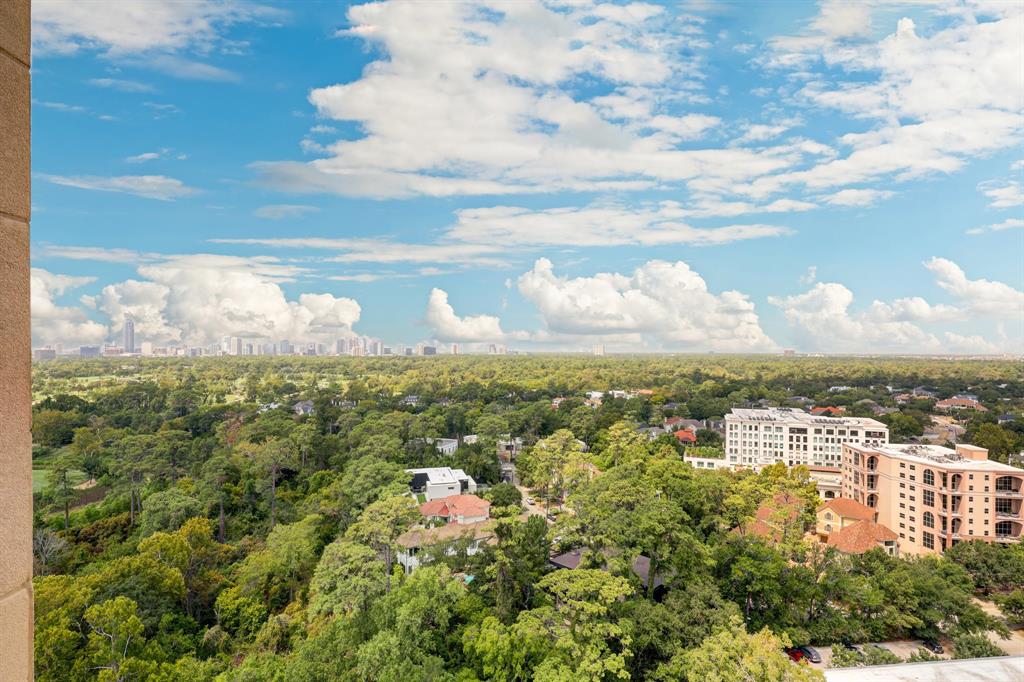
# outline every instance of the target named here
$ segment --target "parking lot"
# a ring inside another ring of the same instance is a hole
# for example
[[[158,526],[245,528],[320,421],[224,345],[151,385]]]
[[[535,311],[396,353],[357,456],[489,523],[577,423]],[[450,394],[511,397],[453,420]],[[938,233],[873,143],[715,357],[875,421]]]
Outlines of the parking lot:
[[[890,651],[904,660],[924,646],[920,640],[896,640],[882,643],[872,643]],[[810,664],[813,668],[822,669],[828,668],[831,664],[832,652],[830,645],[813,647],[820,653],[822,661],[818,664]],[[947,652],[939,657],[950,658],[951,643],[947,641],[942,641],[941,643]],[[860,648],[864,645],[856,645]]]
[[[1024,633],[1020,630],[1011,631],[1011,637],[1007,640],[1001,638],[994,633],[989,633],[990,640],[1009,655],[1024,655]],[[923,648],[922,640],[895,640],[875,644],[890,651],[905,661],[909,656]],[[824,669],[830,666],[832,655],[831,645],[813,647],[820,653],[822,661],[818,664],[808,664],[818,669]],[[939,658],[950,658],[953,650],[952,641],[946,638],[941,638],[940,643],[946,651]],[[864,645],[856,645],[860,648]]]

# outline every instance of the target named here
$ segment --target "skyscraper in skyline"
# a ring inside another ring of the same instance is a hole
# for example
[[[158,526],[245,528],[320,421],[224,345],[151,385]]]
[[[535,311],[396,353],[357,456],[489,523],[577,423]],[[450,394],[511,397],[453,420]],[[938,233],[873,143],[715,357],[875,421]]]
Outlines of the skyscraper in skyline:
[[[124,313],[123,338],[123,343],[122,345],[125,353],[135,353],[134,321],[132,317],[129,313]]]

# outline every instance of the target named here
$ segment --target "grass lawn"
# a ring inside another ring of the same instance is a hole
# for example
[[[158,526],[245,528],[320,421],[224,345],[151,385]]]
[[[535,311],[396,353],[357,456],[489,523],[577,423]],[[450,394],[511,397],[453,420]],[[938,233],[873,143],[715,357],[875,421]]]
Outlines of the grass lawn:
[[[32,469],[32,489],[33,493],[40,492],[46,485],[50,471],[46,469]]]
[[[33,493],[39,492],[45,488],[49,480],[50,470],[46,468],[34,468],[32,471],[32,487]],[[69,480],[71,485],[76,485],[83,482],[88,479],[84,471],[77,470],[73,470],[69,472]]]

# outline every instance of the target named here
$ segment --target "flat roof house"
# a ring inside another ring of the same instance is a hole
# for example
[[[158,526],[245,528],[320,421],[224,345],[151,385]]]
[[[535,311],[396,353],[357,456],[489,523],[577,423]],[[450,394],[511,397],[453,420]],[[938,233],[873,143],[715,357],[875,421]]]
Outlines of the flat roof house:
[[[406,473],[412,474],[410,488],[413,493],[425,495],[427,501],[458,495],[476,492],[477,488],[476,482],[461,469],[453,469],[449,467],[433,467],[430,468],[407,469]]]

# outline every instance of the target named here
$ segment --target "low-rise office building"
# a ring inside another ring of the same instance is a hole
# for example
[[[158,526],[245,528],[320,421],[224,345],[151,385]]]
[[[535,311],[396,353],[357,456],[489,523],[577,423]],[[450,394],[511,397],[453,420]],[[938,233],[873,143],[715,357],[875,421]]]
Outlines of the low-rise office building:
[[[887,444],[889,440],[888,426],[871,418],[815,416],[797,408],[774,407],[765,409],[734,409],[725,417],[726,425],[725,443],[727,460],[732,464],[757,468],[779,462],[789,465],[838,466],[842,456],[842,446],[847,443],[870,446]]]
[[[1024,523],[1022,504],[1024,500],[1024,471],[989,459],[987,450],[969,445],[958,445],[955,450],[935,445],[916,444],[871,446],[848,443],[843,445],[843,495],[876,510],[878,522],[898,533],[900,553],[923,554],[941,552],[962,541],[1020,542]]]

